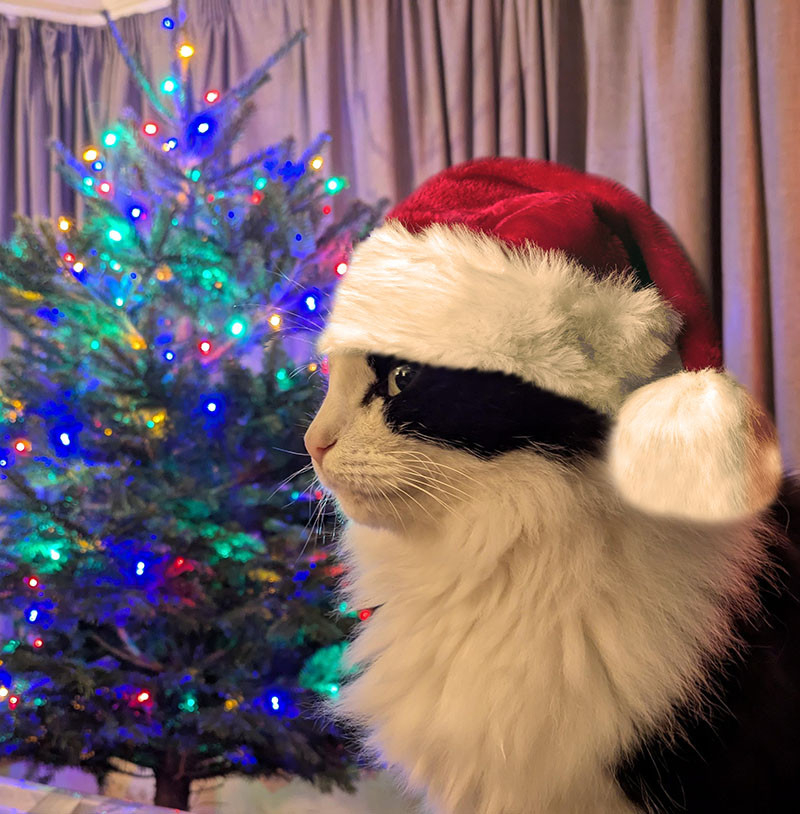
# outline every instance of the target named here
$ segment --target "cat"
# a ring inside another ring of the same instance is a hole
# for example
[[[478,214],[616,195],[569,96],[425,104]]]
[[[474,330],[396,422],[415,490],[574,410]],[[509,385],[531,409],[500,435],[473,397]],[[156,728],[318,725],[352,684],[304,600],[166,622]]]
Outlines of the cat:
[[[335,498],[344,521],[336,543],[348,570],[341,594],[353,607],[375,609],[349,645],[347,659],[358,671],[340,690],[334,714],[365,728],[365,748],[396,770],[409,791],[424,794],[430,811],[440,814],[716,814],[779,814],[800,810],[800,489],[788,478],[771,508],[736,521],[708,523],[654,516],[624,503],[610,481],[605,459],[612,419],[593,408],[505,373],[437,367],[387,355],[339,351],[329,353],[329,390],[304,439],[319,481]]]

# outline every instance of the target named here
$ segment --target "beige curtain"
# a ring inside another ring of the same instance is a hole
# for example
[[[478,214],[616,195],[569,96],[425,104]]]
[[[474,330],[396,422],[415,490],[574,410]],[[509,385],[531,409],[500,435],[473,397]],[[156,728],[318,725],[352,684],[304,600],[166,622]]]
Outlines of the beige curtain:
[[[788,465],[800,466],[800,275],[800,55],[800,1],[791,0],[187,0],[200,87],[226,87],[303,25],[310,38],[273,71],[273,81],[259,92],[259,111],[237,151],[243,154],[292,132],[302,144],[325,128],[334,134],[327,167],[350,178],[350,192],[368,200],[400,198],[433,172],[469,157],[496,154],[550,158],[615,178],[647,199],[675,230],[696,265],[722,325],[726,364],[775,415]],[[86,144],[123,105],[142,105],[107,31],[22,19],[15,27],[0,18],[0,229],[8,229],[11,211],[55,214],[72,209],[71,197],[53,177],[45,140],[54,134],[77,148]],[[124,36],[156,78],[166,73],[170,55],[158,12],[120,20]]]

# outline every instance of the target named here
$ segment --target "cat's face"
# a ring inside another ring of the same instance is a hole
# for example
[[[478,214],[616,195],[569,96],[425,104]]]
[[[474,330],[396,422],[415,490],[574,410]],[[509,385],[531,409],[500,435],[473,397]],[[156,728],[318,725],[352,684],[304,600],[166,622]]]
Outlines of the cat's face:
[[[530,449],[532,454],[556,455],[562,458],[596,452],[608,429],[605,417],[580,403],[551,393],[507,374],[421,365],[397,357],[350,352],[330,353],[328,392],[304,439],[320,482],[335,495],[345,515],[361,524],[405,531],[417,524],[437,523],[481,488],[481,467],[513,450]]]

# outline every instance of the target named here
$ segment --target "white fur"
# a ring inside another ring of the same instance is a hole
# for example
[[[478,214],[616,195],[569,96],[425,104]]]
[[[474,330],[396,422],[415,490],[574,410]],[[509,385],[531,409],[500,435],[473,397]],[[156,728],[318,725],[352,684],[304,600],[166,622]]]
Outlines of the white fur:
[[[627,398],[616,417],[608,449],[609,470],[614,484],[625,499],[643,511],[702,521],[723,521],[752,515],[769,505],[777,495],[782,475],[782,463],[776,431],[770,420],[749,395],[729,374],[709,369],[697,372],[685,371],[644,386]]]
[[[533,245],[524,250],[513,250],[465,227],[435,224],[414,235],[396,222],[389,221],[356,247],[347,273],[338,286],[330,319],[318,345],[321,354],[346,349],[397,355],[423,363],[512,373],[553,392],[577,399],[600,410],[612,413],[629,391],[651,379],[657,365],[671,350],[681,320],[653,286],[636,291],[634,276],[622,270],[600,281],[561,251],[545,251]]]
[[[425,790],[432,810],[446,814],[629,814],[635,810],[613,782],[612,766],[652,730],[669,731],[673,706],[685,701],[699,703],[707,662],[733,646],[730,618],[734,609],[754,612],[752,576],[766,564],[758,520],[704,527],[643,514],[619,501],[602,461],[588,461],[577,471],[528,450],[511,452],[488,461],[392,433],[381,421],[379,402],[358,406],[371,374],[362,358],[332,354],[330,391],[307,435],[308,444],[331,447],[316,471],[351,518],[339,543],[349,567],[346,596],[355,608],[381,606],[361,625],[348,657],[365,669],[340,695],[337,713],[365,724],[370,732],[368,746],[400,771],[410,789]]]

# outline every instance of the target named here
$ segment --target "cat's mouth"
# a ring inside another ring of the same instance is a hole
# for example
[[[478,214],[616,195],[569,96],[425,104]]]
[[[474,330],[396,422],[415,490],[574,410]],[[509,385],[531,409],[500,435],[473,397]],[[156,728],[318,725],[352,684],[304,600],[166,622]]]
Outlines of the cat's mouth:
[[[333,478],[328,475],[324,475],[317,469],[317,475],[323,486],[336,496],[359,500],[360,501],[373,501],[388,500],[392,498],[393,490],[384,487],[380,489],[374,489],[364,488],[363,483],[356,485],[340,477]]]

